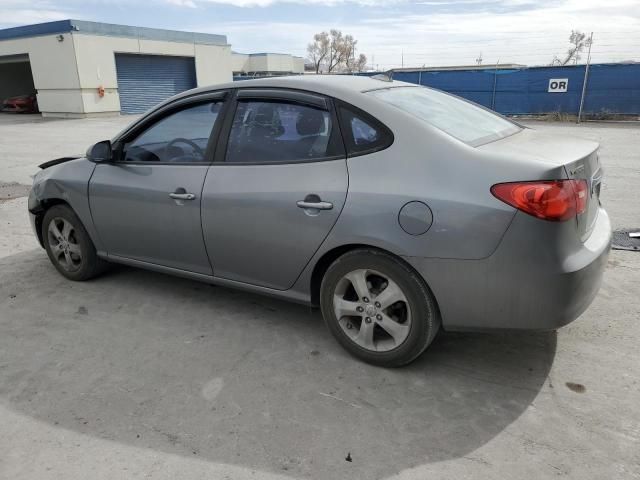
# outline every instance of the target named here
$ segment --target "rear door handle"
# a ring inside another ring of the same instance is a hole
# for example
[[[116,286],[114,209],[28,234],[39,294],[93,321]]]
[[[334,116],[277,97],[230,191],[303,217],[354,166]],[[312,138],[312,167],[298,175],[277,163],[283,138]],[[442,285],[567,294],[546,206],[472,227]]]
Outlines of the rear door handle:
[[[175,193],[170,193],[169,195],[172,199],[181,200],[193,200],[197,197],[194,194],[190,193],[177,193],[173,192]]]
[[[306,209],[329,210],[333,209],[333,204],[329,202],[322,201],[314,202],[304,201],[300,200],[302,201],[297,201],[297,206],[300,208]]]

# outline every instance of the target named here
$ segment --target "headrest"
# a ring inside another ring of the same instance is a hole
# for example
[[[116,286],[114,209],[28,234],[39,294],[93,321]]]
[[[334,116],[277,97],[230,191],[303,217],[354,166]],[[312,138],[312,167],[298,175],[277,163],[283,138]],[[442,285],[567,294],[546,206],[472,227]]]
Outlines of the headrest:
[[[296,122],[296,130],[299,135],[319,135],[323,130],[325,125],[324,122],[324,114],[322,111],[310,108],[305,108],[299,115]]]
[[[267,102],[265,102],[258,105],[254,115],[250,122],[251,126],[260,130],[264,135],[273,136],[281,135],[284,131],[278,110],[274,104]]]

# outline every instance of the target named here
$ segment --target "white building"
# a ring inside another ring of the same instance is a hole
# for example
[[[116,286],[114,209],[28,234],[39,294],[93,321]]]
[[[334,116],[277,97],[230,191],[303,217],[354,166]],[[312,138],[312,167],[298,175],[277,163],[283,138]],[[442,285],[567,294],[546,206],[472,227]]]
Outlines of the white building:
[[[36,92],[40,111],[45,116],[79,117],[95,115],[142,112],[170,96],[190,88],[231,81],[233,71],[250,71],[291,73],[298,70],[302,60],[288,55],[232,55],[226,36],[109,24],[75,20],[64,20],[0,30],[0,99]]]
[[[232,54],[232,66],[234,76],[246,75],[247,76],[267,76],[293,74],[304,74],[304,59],[301,57],[278,53],[259,53],[245,54],[234,52]]]

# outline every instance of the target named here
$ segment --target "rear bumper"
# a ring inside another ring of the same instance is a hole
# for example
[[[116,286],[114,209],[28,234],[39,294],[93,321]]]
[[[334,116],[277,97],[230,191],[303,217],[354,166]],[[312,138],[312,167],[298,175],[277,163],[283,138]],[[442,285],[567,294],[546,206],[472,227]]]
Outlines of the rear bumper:
[[[606,212],[600,209],[594,229],[585,243],[576,244],[568,239],[576,232],[558,234],[558,224],[548,223],[542,227],[542,234],[534,239],[529,233],[532,227],[540,229],[540,220],[518,213],[496,252],[482,260],[433,259],[412,257],[405,258],[425,279],[438,301],[445,330],[472,330],[505,329],[545,330],[558,328],[576,319],[588,308],[599,290],[607,260],[612,236],[610,220]],[[567,224],[566,229],[575,227]]]

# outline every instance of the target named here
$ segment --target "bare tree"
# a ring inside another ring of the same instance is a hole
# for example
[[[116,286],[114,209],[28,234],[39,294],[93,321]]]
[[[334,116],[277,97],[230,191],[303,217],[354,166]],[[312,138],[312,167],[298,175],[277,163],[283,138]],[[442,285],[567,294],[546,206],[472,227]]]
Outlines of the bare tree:
[[[365,70],[367,65],[367,56],[361,53],[355,62],[355,71],[360,72],[361,72]]]
[[[345,57],[343,70],[348,73],[361,72],[366,68],[367,58],[363,53],[356,56],[356,49],[357,41],[350,35],[346,35],[344,38],[344,57]]]
[[[308,45],[307,50],[310,62],[312,62],[317,74],[324,68],[327,73],[344,71],[349,73],[363,71],[366,67],[367,57],[362,54],[356,55],[356,48],[357,42],[352,35],[345,35],[339,30],[333,29],[328,32],[324,32],[314,35],[314,42]]]
[[[569,39],[570,47],[567,51],[567,56],[562,60],[555,55],[551,65],[556,65],[563,66],[569,64],[573,59],[573,63],[576,65],[581,57],[580,54],[584,49],[589,47],[591,40],[586,34],[576,30],[572,30]]]
[[[322,65],[326,60],[329,53],[330,41],[328,32],[322,32],[314,35],[314,41],[307,46],[307,51],[310,59],[314,66],[316,73],[319,73]]]
[[[343,44],[344,54],[344,64],[341,69],[348,73],[353,73],[356,67],[355,62],[355,57],[357,41],[350,35],[345,35]]]
[[[327,70],[329,74],[334,71],[345,62],[347,51],[345,47],[345,38],[340,30],[332,29],[330,32],[330,40],[328,61]]]

